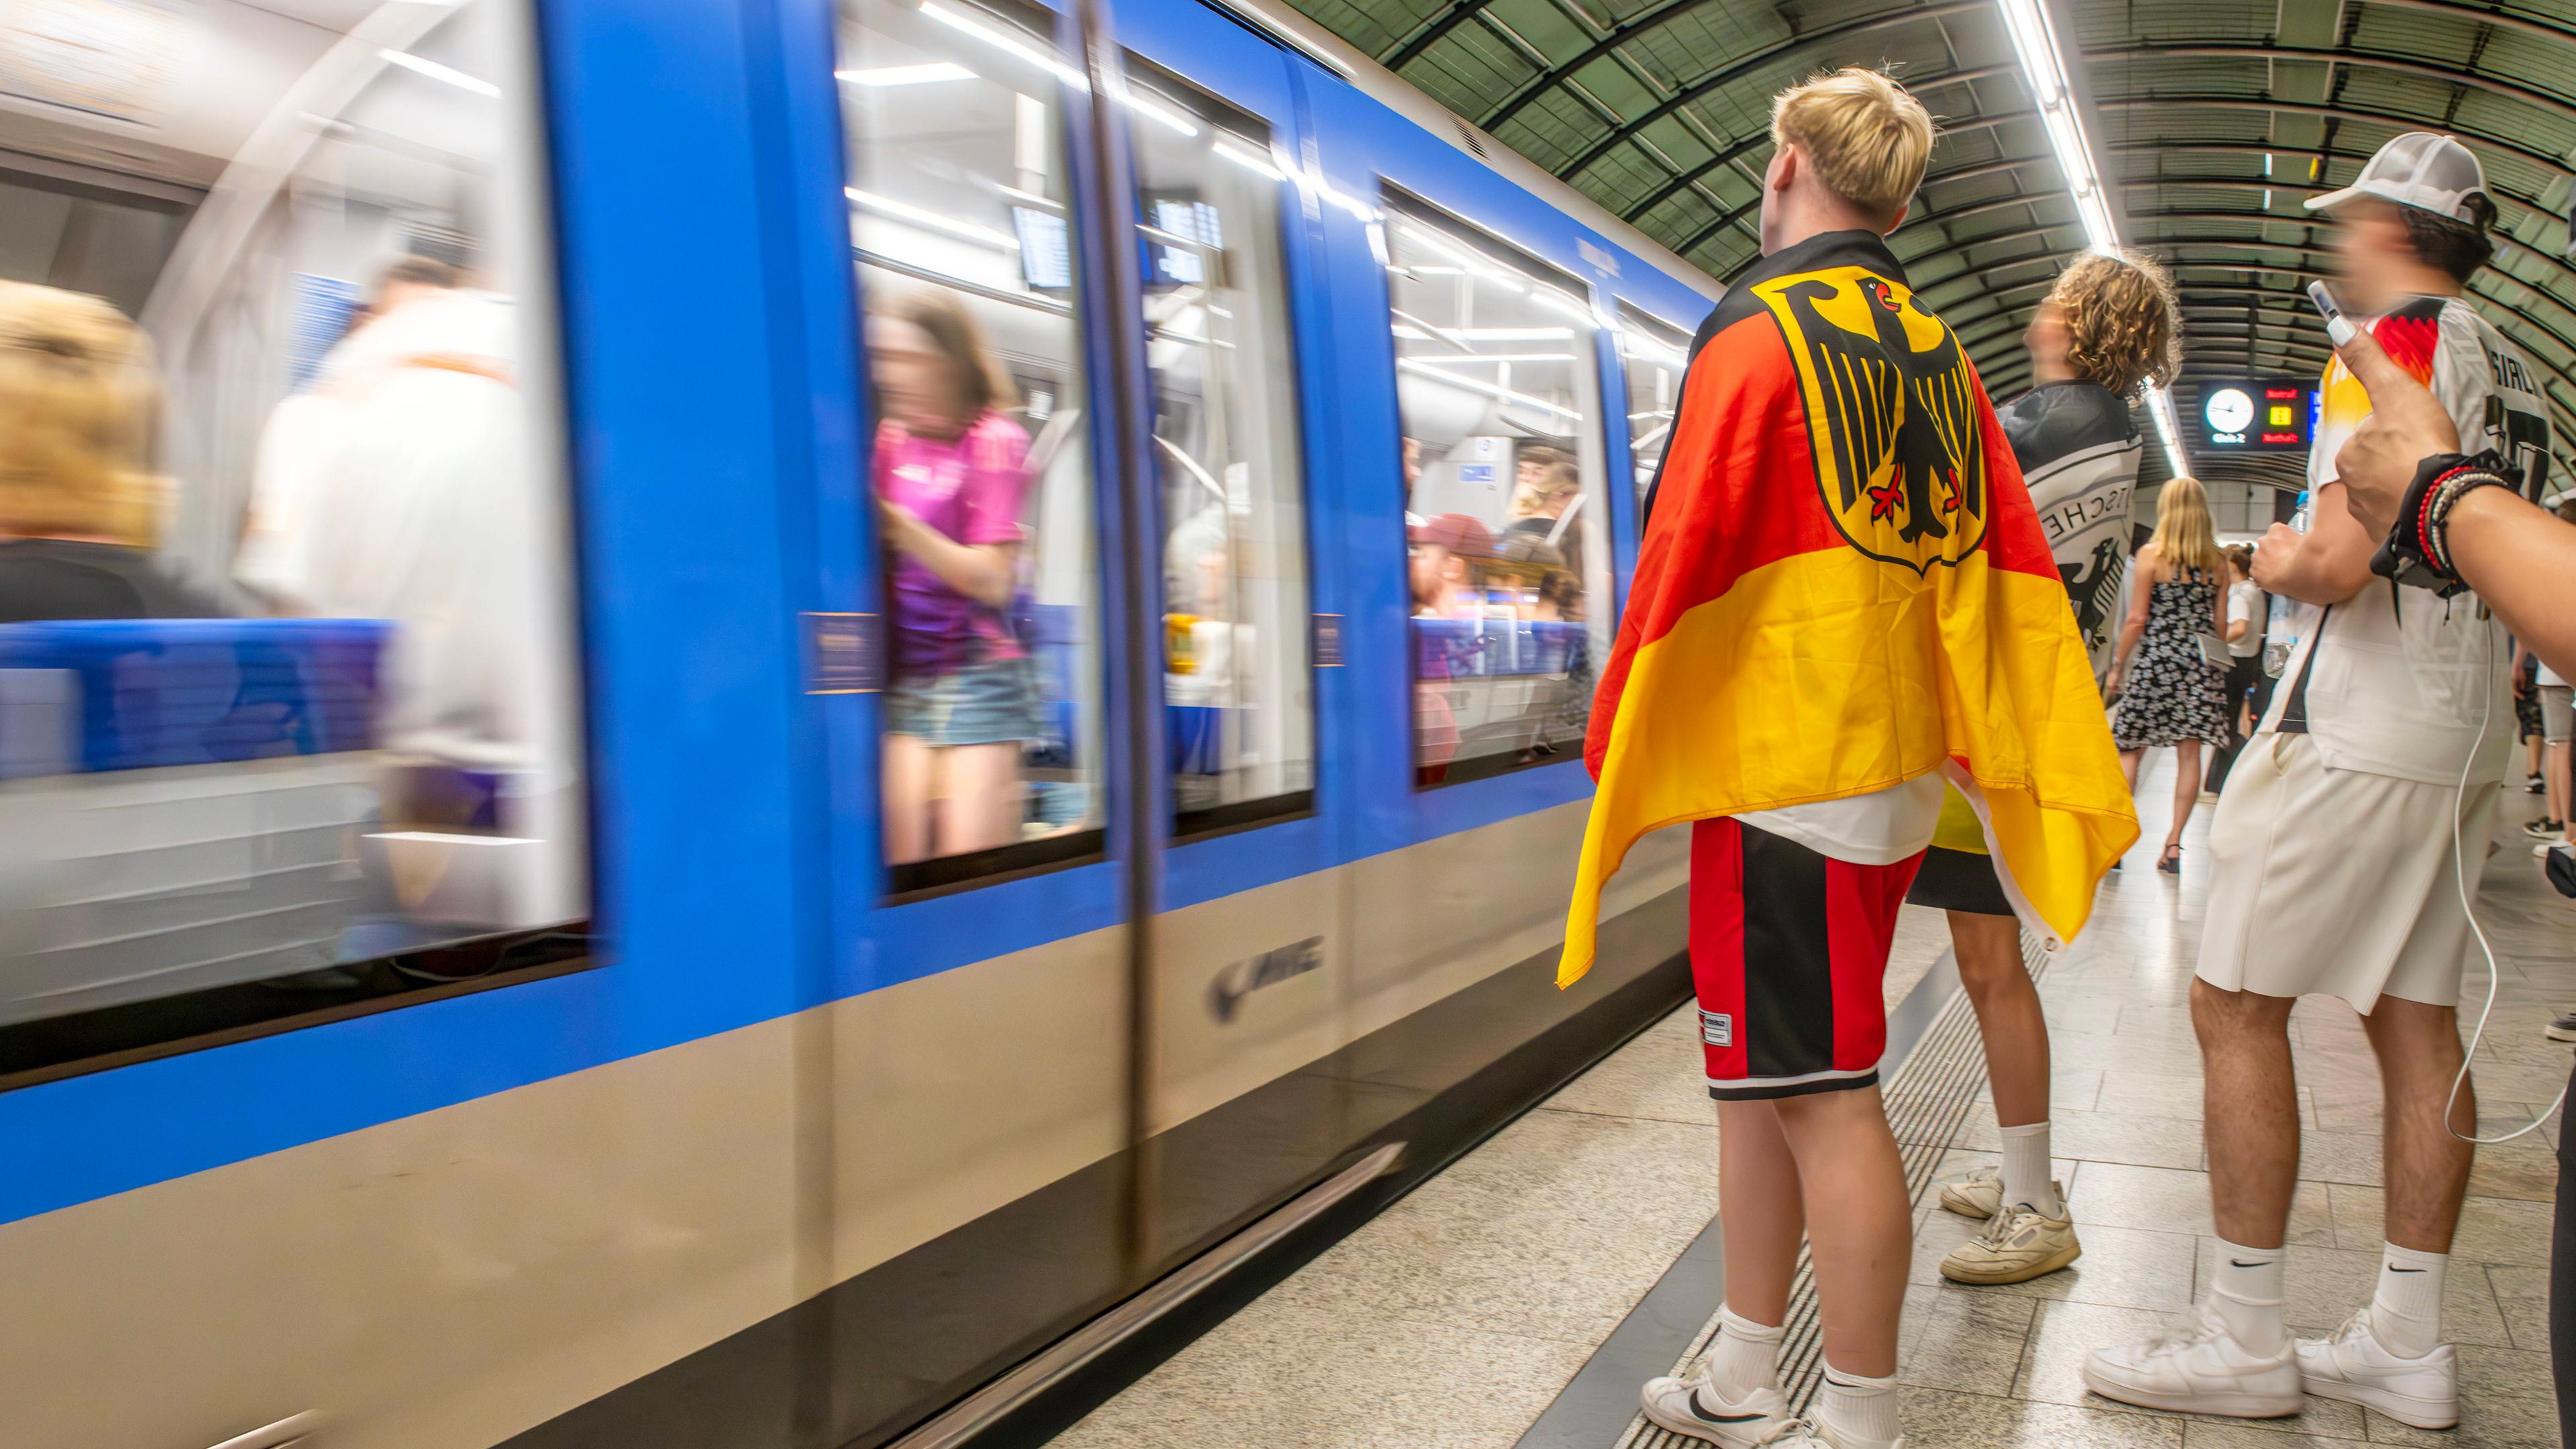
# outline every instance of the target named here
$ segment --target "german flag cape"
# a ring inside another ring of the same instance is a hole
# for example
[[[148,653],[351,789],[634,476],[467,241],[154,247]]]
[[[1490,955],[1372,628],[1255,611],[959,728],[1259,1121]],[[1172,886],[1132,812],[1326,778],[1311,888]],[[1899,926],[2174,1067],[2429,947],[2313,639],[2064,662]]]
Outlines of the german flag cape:
[[[1586,757],[1597,782],[1557,980],[1575,982],[1593,961],[1600,891],[1638,837],[1670,824],[1868,794],[1939,769],[1974,806],[2015,910],[2053,949],[2074,938],[2088,918],[2097,881],[2139,834],[2085,646],[2010,446],[1970,362],[1945,324],[1915,303],[1900,265],[1876,235],[1847,231],[1816,237],[1765,259],[1718,305],[1695,348],[1618,639],[1591,718]]]

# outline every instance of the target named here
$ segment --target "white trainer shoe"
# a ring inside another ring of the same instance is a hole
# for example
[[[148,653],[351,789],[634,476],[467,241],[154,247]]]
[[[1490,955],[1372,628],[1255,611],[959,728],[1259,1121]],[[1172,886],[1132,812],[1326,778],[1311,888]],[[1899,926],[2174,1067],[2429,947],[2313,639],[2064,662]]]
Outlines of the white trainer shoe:
[[[1765,1386],[1732,1403],[1697,1378],[1660,1377],[1647,1381],[1641,1395],[1643,1411],[1651,1422],[1673,1433],[1699,1439],[1726,1449],[1745,1449],[1801,1442],[1777,1437],[1785,1430],[1800,1423],[1788,1415],[1785,1398],[1777,1387]]]
[[[2301,1412],[2303,1399],[2299,1359],[2287,1340],[2275,1355],[2258,1354],[2237,1342],[2213,1307],[2203,1302],[2179,1324],[2145,1343],[2093,1351],[2086,1358],[2082,1377],[2093,1392],[2118,1401],[2160,1410],[2251,1418],[2287,1417]]]
[[[2416,1428],[2431,1430],[2450,1429],[2457,1424],[2457,1361],[2452,1345],[2441,1344],[2419,1359],[2400,1358],[2377,1340],[2365,1305],[2330,1338],[2298,1340],[2294,1349],[2306,1393],[2362,1405]]]
[[[1938,1266],[1942,1275],[1953,1282],[1977,1285],[2019,1284],[2066,1267],[2081,1255],[2082,1250],[2069,1214],[2051,1219],[2025,1204],[2017,1204],[1995,1215],[1977,1237],[1948,1253]]]
[[[1951,1212],[1982,1220],[1990,1220],[2001,1210],[2003,1189],[2000,1169],[1990,1166],[1972,1170],[1966,1178],[1941,1186],[1939,1205]]]

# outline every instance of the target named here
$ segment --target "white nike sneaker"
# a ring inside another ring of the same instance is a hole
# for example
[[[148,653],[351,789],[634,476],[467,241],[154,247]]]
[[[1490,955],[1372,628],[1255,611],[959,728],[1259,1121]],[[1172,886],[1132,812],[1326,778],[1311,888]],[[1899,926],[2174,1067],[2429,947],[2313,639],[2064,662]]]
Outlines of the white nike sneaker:
[[[1950,1281],[1978,1285],[1998,1285],[2024,1282],[2064,1268],[2083,1252],[2069,1214],[2051,1218],[2024,1204],[2017,1204],[1995,1215],[1977,1237],[1946,1254],[1938,1269]]]
[[[1643,1412],[1658,1427],[1729,1449],[1745,1449],[1801,1442],[1777,1437],[1787,1428],[1794,1428],[1800,1422],[1788,1416],[1785,1398],[1777,1387],[1767,1386],[1754,1390],[1739,1402],[1729,1403],[1715,1389],[1694,1378],[1660,1377],[1648,1380],[1641,1394]]]
[[[2093,1392],[2118,1401],[2161,1410],[2252,1418],[2286,1417],[2300,1413],[2303,1401],[2299,1361],[2288,1341],[2275,1355],[2259,1355],[2236,1341],[2212,1305],[2198,1304],[2185,1320],[2145,1343],[2091,1352],[2086,1359],[2082,1377]]]
[[[2377,1340],[2370,1323],[2370,1309],[2365,1305],[2330,1338],[2298,1340],[2294,1349],[2306,1393],[2363,1405],[2413,1427],[2430,1430],[2449,1429],[2457,1424],[2457,1356],[2451,1344],[2441,1344],[2419,1359],[2400,1358]]]
[[[1990,1166],[1972,1170],[1966,1178],[1941,1186],[1939,1204],[1948,1211],[1982,1220],[1992,1219],[2002,1208],[2002,1181],[1999,1168]]]

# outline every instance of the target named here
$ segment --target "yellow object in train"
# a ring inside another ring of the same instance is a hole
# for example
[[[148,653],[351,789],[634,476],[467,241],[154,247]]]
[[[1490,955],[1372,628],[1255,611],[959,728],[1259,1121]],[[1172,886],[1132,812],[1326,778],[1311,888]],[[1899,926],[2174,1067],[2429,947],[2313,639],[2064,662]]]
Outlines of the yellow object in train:
[[[1194,628],[1198,620],[1197,616],[1170,612],[1166,615],[1167,669],[1171,674],[1192,675],[1196,669]]]

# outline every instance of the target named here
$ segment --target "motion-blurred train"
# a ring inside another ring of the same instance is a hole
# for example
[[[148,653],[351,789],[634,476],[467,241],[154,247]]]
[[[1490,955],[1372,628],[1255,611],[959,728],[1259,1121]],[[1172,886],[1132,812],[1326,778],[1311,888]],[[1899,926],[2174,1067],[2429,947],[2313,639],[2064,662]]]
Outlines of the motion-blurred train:
[[[1708,279],[1302,22],[1191,0],[546,0],[59,0],[0,9],[0,279],[107,299],[146,335],[156,507],[148,564],[208,603],[199,616],[0,622],[0,1444],[103,1449],[951,1444],[1315,1214],[1413,1182],[1685,995],[1679,842],[1641,847],[1607,901],[1602,966],[1570,993],[1551,974],[1589,789],[1580,744]],[[902,366],[912,404],[971,389],[974,479],[959,485],[894,400]],[[975,536],[923,541],[918,508],[979,488]],[[958,594],[943,548],[1007,566],[991,594]],[[0,504],[0,570],[50,542]],[[946,694],[957,638],[999,696]]]

